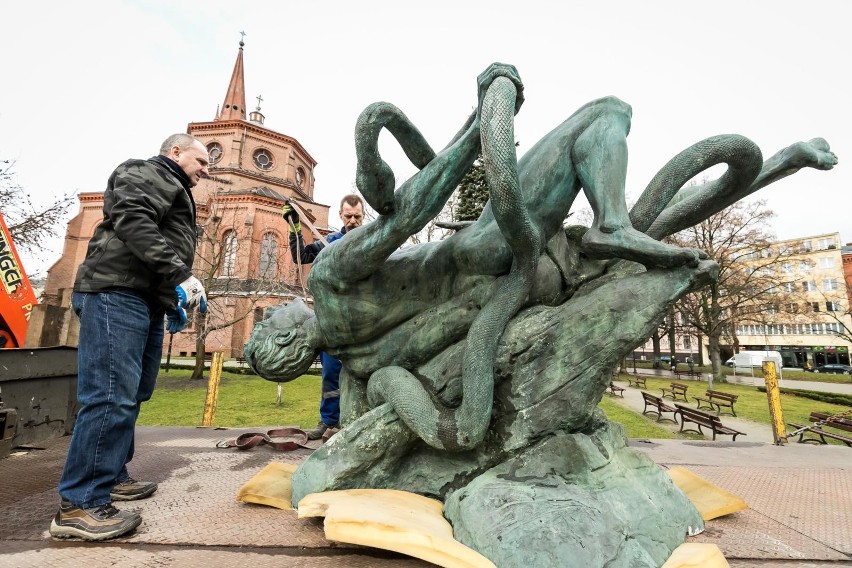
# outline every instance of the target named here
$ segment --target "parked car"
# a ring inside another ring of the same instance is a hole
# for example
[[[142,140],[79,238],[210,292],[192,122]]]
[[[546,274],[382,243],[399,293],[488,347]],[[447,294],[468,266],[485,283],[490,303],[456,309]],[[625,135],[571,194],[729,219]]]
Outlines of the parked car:
[[[731,367],[733,368],[735,363],[735,357],[730,357],[725,363],[726,366]]]
[[[840,364],[827,364],[816,367],[813,372],[818,373],[826,373],[843,374],[847,374],[852,375],[852,366],[848,365]]]

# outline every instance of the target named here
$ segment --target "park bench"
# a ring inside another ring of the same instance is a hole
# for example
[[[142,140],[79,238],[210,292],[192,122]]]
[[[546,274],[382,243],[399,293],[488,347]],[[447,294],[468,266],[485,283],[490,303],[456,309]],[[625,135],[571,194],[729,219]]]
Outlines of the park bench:
[[[685,402],[689,402],[686,393],[689,386],[681,383],[672,382],[669,387],[661,387],[662,394],[661,398],[670,398],[673,400],[677,400],[681,397]]]
[[[699,380],[701,376],[700,372],[692,370],[675,370],[675,374],[678,379],[683,377],[692,380]]]
[[[852,418],[846,418],[839,416],[833,416],[825,413],[811,412],[809,419],[813,424],[812,426],[805,426],[793,423],[787,423],[799,431],[799,443],[813,442],[821,444],[827,444],[826,438],[834,439],[844,443],[848,446],[852,447],[852,436],[842,434],[843,433],[825,429],[828,427],[844,432],[848,432],[852,433]],[[813,437],[805,438],[806,433],[818,436],[818,438]]]
[[[637,375],[627,377],[627,380],[630,386],[640,388],[647,388],[646,383],[646,377],[637,374]]]
[[[735,417],[734,404],[739,396],[714,390],[707,390],[704,397],[693,397],[698,404],[697,408],[700,409],[706,407],[711,410],[716,410],[717,415],[722,414],[721,407],[730,408],[730,412],[725,412]]]
[[[238,356],[236,359],[237,364],[242,367],[246,362],[246,360],[244,356]]]
[[[714,442],[717,434],[732,435],[732,439],[735,441],[737,436],[746,434],[728,427],[724,426],[718,416],[700,410],[687,407],[674,403],[681,420],[681,432],[690,431],[704,435],[702,427],[711,428],[713,435]],[[697,430],[692,428],[683,429],[686,422],[697,424]]]
[[[624,397],[623,392],[626,389],[615,384],[611,381],[608,387],[609,392],[614,396],[619,396]]]
[[[676,416],[677,409],[667,404],[662,398],[647,392],[648,391],[641,391],[644,400],[645,406],[643,411],[643,415],[652,412],[657,414],[657,422],[664,420],[669,420],[677,424],[676,418],[668,418],[663,416],[663,412],[669,412]]]

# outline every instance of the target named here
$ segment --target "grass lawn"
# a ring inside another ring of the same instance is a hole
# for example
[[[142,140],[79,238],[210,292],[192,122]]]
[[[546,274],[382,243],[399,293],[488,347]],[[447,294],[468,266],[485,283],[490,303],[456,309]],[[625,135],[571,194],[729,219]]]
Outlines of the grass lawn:
[[[223,370],[213,426],[238,427],[296,425],[305,428],[313,427],[319,420],[320,377],[316,375],[305,375],[294,381],[282,384],[281,405],[276,405],[276,384],[253,375],[243,375]],[[172,369],[167,373],[161,370],[157,386],[151,401],[143,405],[138,423],[142,425],[177,426],[201,426],[207,382],[190,380],[191,370]],[[624,424],[628,438],[693,438],[692,434],[680,435],[659,426],[653,419],[627,409],[604,397],[600,406],[610,419]],[[766,424],[770,423],[766,394],[751,386],[716,382],[714,389],[740,395],[735,405],[738,417]],[[784,422],[808,423],[809,413],[816,411],[834,413],[850,409],[839,405],[820,402],[787,394],[781,394]],[[672,379],[647,377],[647,391],[659,394],[661,386],[668,386]],[[703,394],[707,383],[695,381],[680,381],[689,385],[689,395]]]
[[[281,405],[276,405],[276,384],[256,376],[232,373],[223,370],[213,426],[229,427],[297,425],[303,428],[315,426],[319,420],[320,377],[316,375],[305,375],[293,381],[282,384]],[[161,370],[153,398],[142,406],[138,424],[143,425],[176,426],[201,426],[208,380],[192,381],[190,370],[172,369],[167,373]]]
[[[622,423],[625,428],[626,433],[629,438],[658,439],[671,439],[685,437],[692,437],[689,433],[685,436],[672,432],[658,425],[654,420],[623,407],[612,401],[609,397],[605,396],[598,405],[605,413],[610,421]]]

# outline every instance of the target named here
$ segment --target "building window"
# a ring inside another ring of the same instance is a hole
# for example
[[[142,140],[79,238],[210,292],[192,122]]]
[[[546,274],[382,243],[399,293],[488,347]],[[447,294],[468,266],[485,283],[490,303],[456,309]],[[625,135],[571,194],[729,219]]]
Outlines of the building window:
[[[839,302],[831,301],[826,301],[826,311],[832,312],[836,312],[841,310],[840,304]]]
[[[691,350],[691,338],[688,336],[683,336],[683,345],[684,349],[689,350]]]
[[[786,305],[786,311],[790,313],[796,313],[800,310],[797,303],[789,303],[787,304]]]
[[[305,173],[304,168],[298,167],[295,172],[295,180],[297,187],[302,188],[304,184],[305,177]]]
[[[800,243],[799,248],[800,252],[809,252],[813,251],[812,242],[808,240],[809,241],[804,241]]]
[[[823,239],[819,239],[818,244],[818,250],[825,250],[832,249],[836,248],[834,238],[825,238]]]
[[[795,283],[793,282],[785,282],[783,285],[785,292],[790,293],[796,292],[795,291]]]
[[[821,268],[833,268],[834,266],[834,258],[832,257],[822,257],[824,258],[820,258],[819,263]]]
[[[813,312],[819,312],[820,310],[820,303],[818,302],[810,302],[811,306]]]
[[[784,273],[791,273],[793,270],[792,263],[788,261],[786,261],[781,263],[780,268],[781,272]]]
[[[272,169],[274,165],[272,154],[268,151],[264,149],[258,149],[253,154],[252,159],[255,166],[262,171],[267,171]]]
[[[837,279],[829,278],[827,279],[823,279],[823,291],[836,291],[838,288],[838,283]]]
[[[799,265],[799,270],[803,272],[807,272],[811,270],[812,266],[811,262],[808,260],[800,260]]]
[[[802,283],[802,288],[804,292],[809,292],[816,291],[817,289],[816,282],[814,281],[805,281],[803,282]]]
[[[222,252],[222,263],[221,276],[233,276],[235,272],[237,254],[238,242],[234,231],[229,231],[224,234]]]
[[[223,153],[222,146],[216,142],[212,142],[206,145],[209,157],[209,161],[211,165],[215,164],[221,160]]]
[[[278,242],[274,233],[266,233],[263,237],[262,241],[260,261],[260,270],[259,274],[260,278],[265,278],[269,279],[277,277]]]

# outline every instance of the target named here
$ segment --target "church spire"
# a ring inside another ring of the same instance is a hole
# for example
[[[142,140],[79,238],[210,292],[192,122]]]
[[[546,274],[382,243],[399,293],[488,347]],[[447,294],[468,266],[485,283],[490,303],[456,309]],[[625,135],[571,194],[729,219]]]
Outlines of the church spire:
[[[217,114],[217,120],[246,120],[246,115],[245,91],[244,82],[243,57],[243,48],[244,44],[242,37],[246,33],[240,32],[241,36],[238,55],[222,108],[221,112]]]

